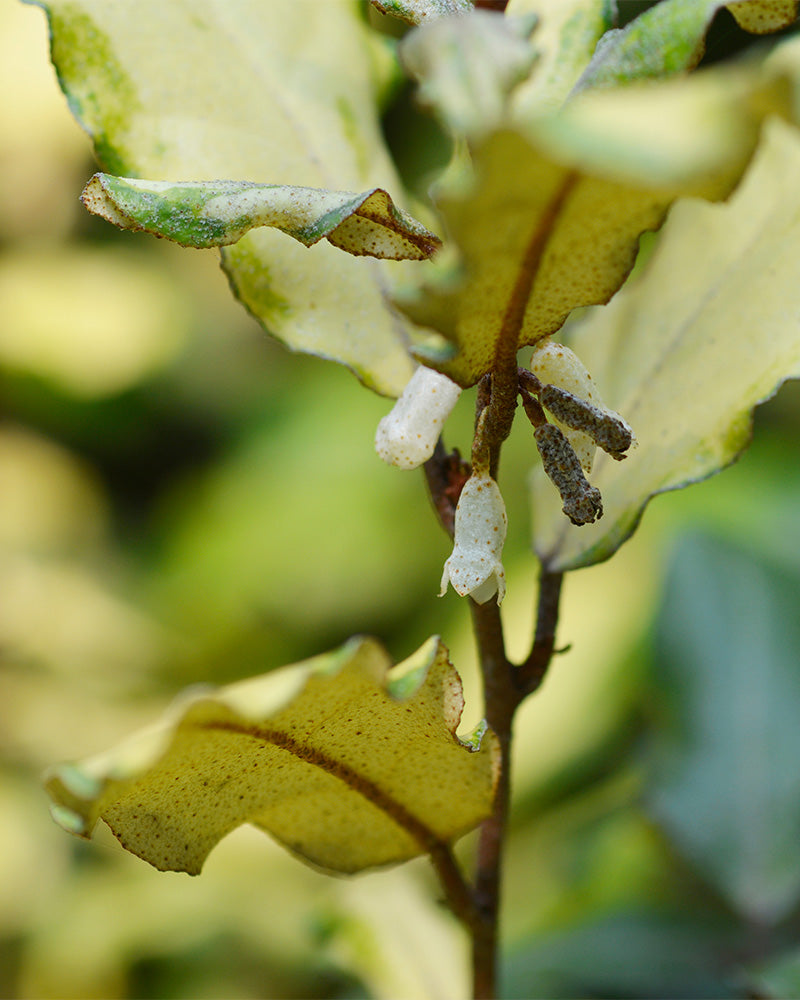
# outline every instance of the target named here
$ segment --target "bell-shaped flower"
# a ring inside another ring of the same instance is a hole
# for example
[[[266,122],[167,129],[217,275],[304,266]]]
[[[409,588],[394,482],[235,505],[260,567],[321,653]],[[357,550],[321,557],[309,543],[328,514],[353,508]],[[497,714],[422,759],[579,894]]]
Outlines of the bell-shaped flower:
[[[501,560],[507,528],[507,517],[504,502],[497,483],[489,475],[473,474],[463,487],[456,509],[453,552],[445,563],[439,597],[445,593],[449,582],[460,596],[470,596],[481,605],[497,594],[498,605],[505,596],[505,575]]]
[[[379,456],[387,463],[406,469],[412,469],[421,465],[432,455],[445,420],[455,405],[461,393],[461,387],[447,377],[421,365],[416,370],[390,412],[379,423],[375,439],[375,446]]]

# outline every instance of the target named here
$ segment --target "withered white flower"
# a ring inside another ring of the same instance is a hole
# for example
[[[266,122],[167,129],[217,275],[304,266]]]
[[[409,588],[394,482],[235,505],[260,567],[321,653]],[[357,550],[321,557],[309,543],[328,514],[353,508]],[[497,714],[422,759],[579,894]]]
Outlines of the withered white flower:
[[[447,377],[421,365],[416,370],[390,412],[379,423],[375,438],[375,445],[378,455],[387,463],[406,469],[416,468],[431,457],[445,420],[455,405],[461,393],[461,387]]]
[[[445,563],[439,596],[444,596],[449,582],[460,596],[470,595],[479,605],[485,603],[496,594],[498,605],[505,596],[505,575],[501,560],[507,528],[507,517],[504,502],[497,483],[487,474],[473,474],[463,487],[456,509],[453,553]]]
[[[538,344],[531,358],[530,368],[543,384],[551,384],[595,405],[601,410],[605,409],[590,374],[577,356],[566,346],[547,339]],[[554,423],[559,427],[569,442],[577,456],[583,469],[588,475],[591,471],[597,446],[590,436],[582,431],[571,428],[558,419],[554,419]]]
[[[615,419],[626,428],[628,427],[619,415],[604,405],[590,374],[578,356],[567,347],[548,339],[540,342],[536,347],[531,358],[531,370],[540,382],[556,386],[593,405],[602,413]],[[584,472],[591,472],[597,446],[594,440],[583,431],[569,426],[554,416],[553,421],[561,430],[579,459]]]

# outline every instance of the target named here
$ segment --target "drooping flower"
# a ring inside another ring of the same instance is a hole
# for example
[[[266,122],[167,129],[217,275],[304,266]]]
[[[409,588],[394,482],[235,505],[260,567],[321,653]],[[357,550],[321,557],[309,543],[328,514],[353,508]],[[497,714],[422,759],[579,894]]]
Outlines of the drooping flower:
[[[375,445],[378,455],[387,463],[406,469],[413,469],[424,463],[432,455],[445,420],[455,405],[461,393],[461,387],[447,377],[421,365],[416,370],[390,412],[381,419],[376,432]]]
[[[533,353],[530,364],[530,368],[543,384],[551,384],[600,407],[602,403],[588,371],[578,357],[566,346],[552,341],[548,338],[539,343]],[[595,442],[583,431],[572,429],[556,418],[555,423],[562,431],[578,457],[583,470],[587,473],[591,472],[596,448]]]
[[[480,605],[496,595],[498,605],[505,596],[505,575],[501,560],[507,528],[507,517],[504,502],[497,483],[487,474],[474,473],[463,487],[456,509],[454,547],[452,553],[445,563],[439,596],[444,596],[449,582],[460,596],[470,596]]]

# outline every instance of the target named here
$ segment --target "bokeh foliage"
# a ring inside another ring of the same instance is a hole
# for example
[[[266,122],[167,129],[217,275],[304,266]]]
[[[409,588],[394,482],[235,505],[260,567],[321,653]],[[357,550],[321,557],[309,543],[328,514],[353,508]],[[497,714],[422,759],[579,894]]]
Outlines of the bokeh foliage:
[[[325,880],[245,829],[215,851],[201,880],[159,874],[108,842],[84,848],[49,823],[37,773],[69,749],[76,757],[106,746],[151,717],[187,682],[228,682],[329,649],[354,632],[379,634],[399,660],[436,630],[443,634],[467,686],[466,729],[480,717],[464,610],[455,597],[432,601],[447,548],[427,509],[420,478],[385,469],[370,451],[372,433],[386,403],[355,388],[349,374],[311,359],[283,355],[232,302],[212,251],[190,254],[148,239],[115,234],[82,216],[76,195],[93,168],[88,143],[68,117],[46,61],[43,21],[37,11],[6,4],[0,12],[0,74],[13,100],[1,106],[0,336],[3,420],[0,432],[0,800],[0,994],[21,997],[464,996],[463,940],[439,905],[427,873],[415,865],[350,881]],[[572,648],[557,658],[547,686],[523,710],[517,726],[516,811],[508,873],[506,995],[608,996],[787,996],[797,992],[800,919],[795,873],[796,641],[791,615],[800,594],[797,520],[799,395],[790,384],[759,415],[754,444],[738,466],[706,484],[655,502],[637,536],[608,563],[569,577],[560,640]],[[525,647],[534,590],[528,539],[519,527],[509,535],[506,562],[513,588],[505,604],[513,651]],[[519,426],[503,460],[524,471],[534,459],[530,433]],[[504,486],[512,526],[527,522],[523,475]],[[393,140],[413,160],[402,124],[417,114],[404,98],[392,110]],[[744,42],[724,12],[711,37],[715,53]],[[468,402],[449,433],[453,443],[468,445]],[[736,821],[696,825],[712,800]],[[753,750],[735,761],[741,735]]]

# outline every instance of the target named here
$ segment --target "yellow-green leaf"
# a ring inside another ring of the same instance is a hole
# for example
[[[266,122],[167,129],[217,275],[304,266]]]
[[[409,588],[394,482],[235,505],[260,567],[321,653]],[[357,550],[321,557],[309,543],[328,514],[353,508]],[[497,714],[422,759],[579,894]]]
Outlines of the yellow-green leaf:
[[[81,198],[87,209],[123,229],[151,232],[186,246],[201,248],[234,244],[252,229],[264,226],[278,228],[309,248],[324,238],[347,253],[391,259],[425,260],[441,245],[437,237],[396,206],[386,191],[375,189],[360,194],[246,182],[220,181],[175,183],[122,178],[100,173],[93,176]]]
[[[749,441],[752,408],[773,394],[785,379],[800,376],[800,283],[797,279],[797,248],[800,243],[800,139],[795,129],[773,119],[750,170],[727,205],[710,205],[690,199],[676,204],[644,273],[604,308],[597,309],[577,327],[568,342],[590,370],[605,401],[631,423],[639,444],[622,464],[600,456],[591,478],[603,495],[603,520],[576,530],[565,521],[552,486],[537,474],[533,488],[535,549],[552,570],[572,569],[606,559],[630,536],[651,496],[701,480],[733,461]]]
[[[472,0],[369,0],[380,13],[393,15],[410,24],[416,24],[446,16],[467,13],[473,9]]]
[[[632,265],[641,232],[659,227],[669,205],[681,193],[719,199],[730,192],[756,144],[758,114],[751,106],[751,95],[760,78],[754,68],[727,70],[665,82],[656,88],[629,88],[586,93],[557,113],[516,128],[495,132],[473,146],[473,182],[467,185],[461,177],[440,191],[437,200],[451,239],[460,252],[461,272],[439,287],[431,287],[419,301],[403,305],[415,321],[440,331],[459,349],[455,359],[420,353],[424,360],[463,386],[474,384],[492,367],[497,350],[514,350],[557,331],[573,308],[607,301],[623,282]]]
[[[209,181],[217,179],[351,191],[380,188],[401,199],[402,190],[381,136],[378,103],[385,76],[376,69],[374,38],[356,0],[310,3],[293,0],[169,0],[139,0],[135,3],[110,3],[105,0],[51,0],[43,3],[50,23],[53,61],[72,110],[92,138],[102,166],[111,173],[156,180]],[[406,347],[409,331],[402,317],[388,304],[387,292],[405,265],[396,262],[352,261],[324,242],[308,251],[278,232],[258,229],[221,253],[235,293],[269,332],[296,350],[321,354],[351,367],[365,383],[385,394],[399,394],[413,369]]]
[[[99,757],[54,769],[47,781],[55,819],[77,836],[90,836],[99,818],[105,821],[126,848],[159,869],[199,873],[209,852],[222,837],[245,822],[261,828],[303,859],[331,871],[350,872],[403,861],[418,854],[434,852],[481,822],[490,813],[497,768],[497,744],[493,733],[479,731],[462,741],[455,734],[463,707],[461,683],[440,641],[433,637],[405,662],[392,667],[386,652],[373,640],[356,638],[336,652],[215,691],[186,694],[160,722]]]

